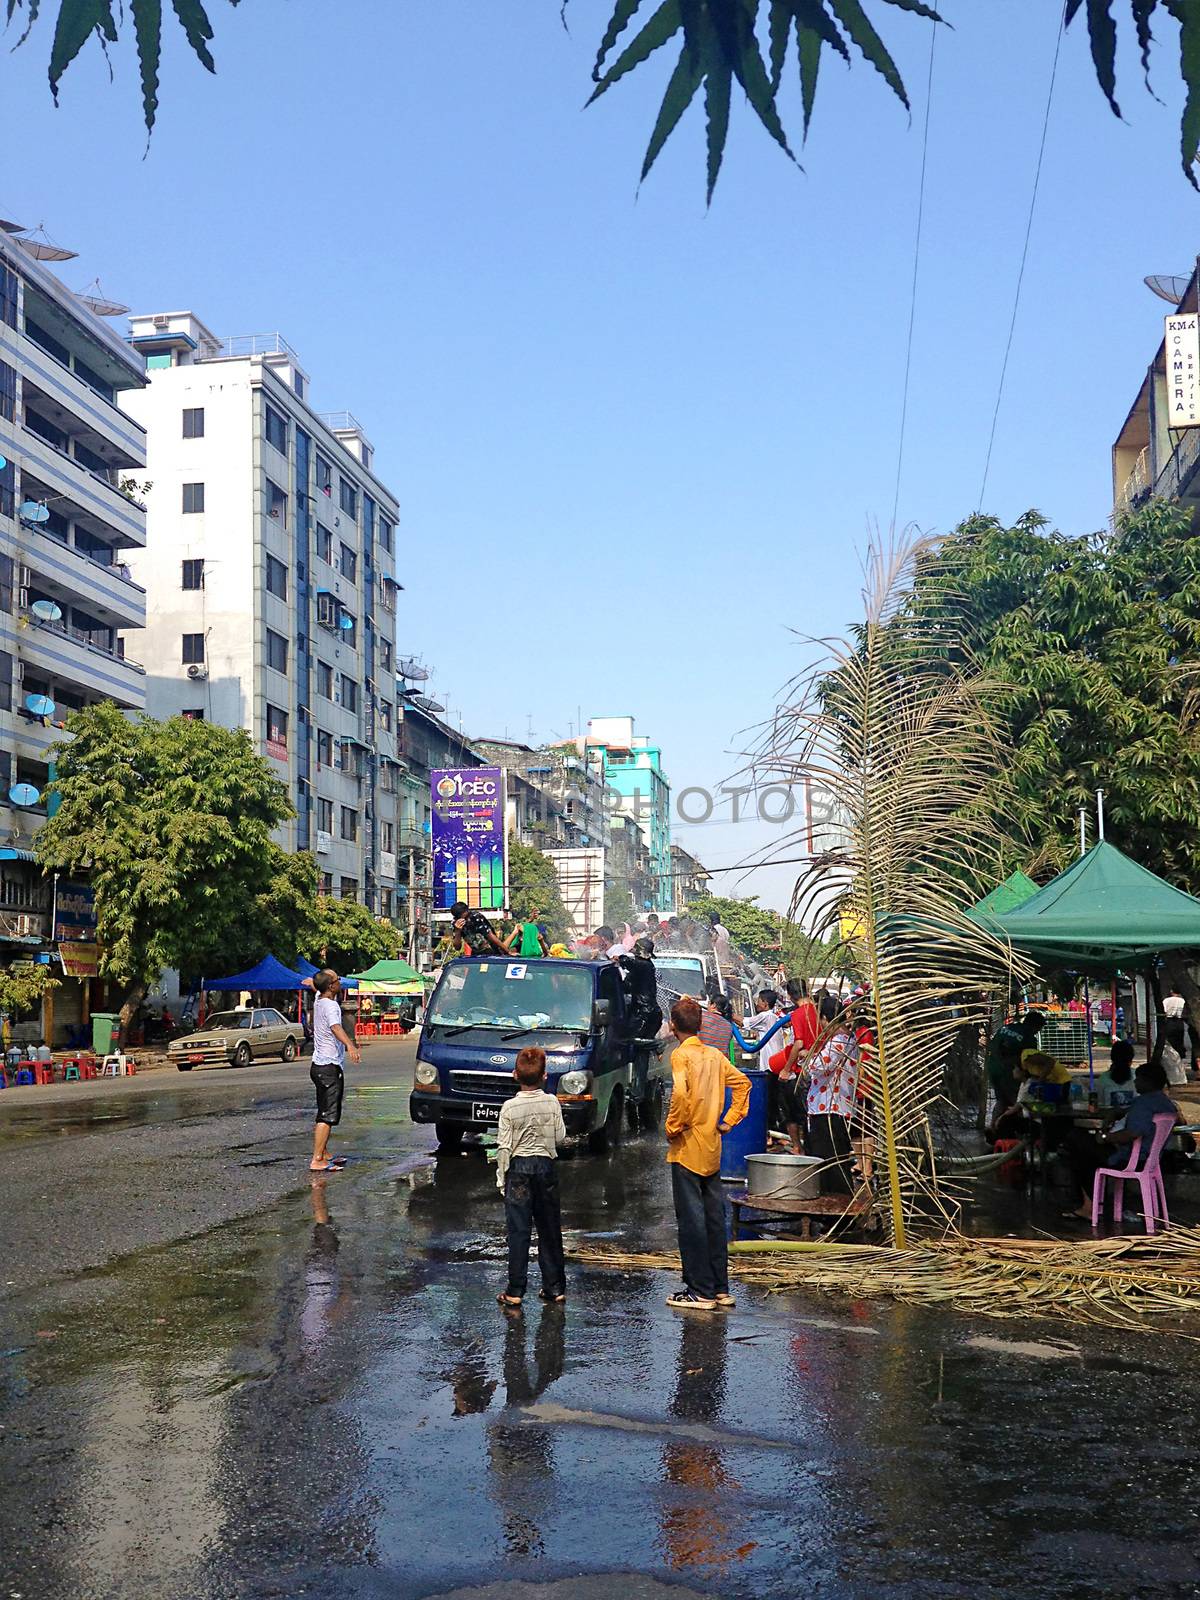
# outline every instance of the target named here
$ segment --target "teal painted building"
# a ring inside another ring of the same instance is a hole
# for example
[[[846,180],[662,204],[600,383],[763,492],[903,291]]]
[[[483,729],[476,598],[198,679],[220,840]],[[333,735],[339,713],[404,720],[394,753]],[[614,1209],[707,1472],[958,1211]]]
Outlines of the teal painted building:
[[[634,735],[634,717],[590,718],[586,742],[589,752],[600,751],[610,809],[633,820],[644,838],[650,855],[650,902],[644,909],[671,914],[674,906],[670,838],[670,784],[662,768],[661,750],[644,737]]]

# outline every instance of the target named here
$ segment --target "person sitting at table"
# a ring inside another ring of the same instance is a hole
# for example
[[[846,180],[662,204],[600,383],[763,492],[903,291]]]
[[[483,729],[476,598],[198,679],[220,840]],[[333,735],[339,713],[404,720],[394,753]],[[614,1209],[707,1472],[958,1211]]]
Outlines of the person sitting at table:
[[[1128,1169],[1132,1144],[1141,1138],[1137,1171],[1145,1165],[1153,1140],[1155,1115],[1170,1113],[1178,1124],[1184,1120],[1175,1104],[1165,1093],[1166,1075],[1159,1063],[1147,1062],[1138,1067],[1135,1076],[1136,1095],[1121,1125],[1115,1126],[1102,1138],[1076,1127],[1069,1131],[1061,1146],[1071,1166],[1073,1179],[1080,1197],[1079,1207],[1065,1216],[1090,1221],[1095,1173],[1100,1166]]]
[[[994,1099],[992,1138],[1002,1137],[1000,1126],[1017,1102],[1020,1085],[1019,1068],[1022,1054],[1037,1047],[1038,1034],[1045,1021],[1043,1014],[1034,1010],[1011,1022],[1005,1022],[993,1035],[989,1042],[986,1059],[986,1068]]]
[[[1117,1039],[1112,1045],[1109,1070],[1097,1079],[1095,1088],[1100,1110],[1127,1109],[1136,1097],[1133,1066],[1134,1048],[1130,1041]]]

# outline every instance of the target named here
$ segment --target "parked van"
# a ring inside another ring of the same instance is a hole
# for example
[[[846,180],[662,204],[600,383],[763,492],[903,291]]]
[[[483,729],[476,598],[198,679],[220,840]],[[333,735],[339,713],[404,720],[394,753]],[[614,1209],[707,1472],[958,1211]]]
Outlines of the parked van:
[[[547,1054],[547,1089],[559,1096],[567,1131],[600,1152],[619,1137],[631,1079],[631,1051],[624,989],[619,969],[611,962],[545,958],[524,961],[488,956],[448,961],[426,1008],[409,1107],[414,1122],[435,1125],[440,1148],[456,1149],[467,1131],[480,1132],[498,1123],[501,1106],[517,1090],[513,1075],[517,1051],[529,1045],[540,1046]]]

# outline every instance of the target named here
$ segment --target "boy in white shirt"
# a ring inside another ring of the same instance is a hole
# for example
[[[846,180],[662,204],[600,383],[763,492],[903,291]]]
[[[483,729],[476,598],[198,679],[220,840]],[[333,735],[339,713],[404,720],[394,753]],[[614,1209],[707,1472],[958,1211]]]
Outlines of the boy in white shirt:
[[[504,1193],[508,1250],[508,1279],[505,1291],[496,1297],[503,1307],[515,1309],[521,1305],[527,1286],[528,1260],[532,1229],[536,1222],[542,1300],[557,1304],[565,1303],[565,1269],[556,1163],[557,1146],[566,1144],[566,1131],[558,1098],[545,1091],[546,1053],[538,1047],[527,1047],[518,1053],[514,1073],[520,1089],[501,1109],[498,1133],[498,1185]]]

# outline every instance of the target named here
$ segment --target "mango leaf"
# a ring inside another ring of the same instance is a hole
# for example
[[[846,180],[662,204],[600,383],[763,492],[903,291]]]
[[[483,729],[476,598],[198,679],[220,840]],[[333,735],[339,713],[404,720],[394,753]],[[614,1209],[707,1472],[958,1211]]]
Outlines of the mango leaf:
[[[209,71],[215,73],[215,63],[207,46],[213,37],[213,30],[201,0],[172,0],[176,15],[183,26],[189,43],[200,61]]]
[[[615,63],[599,80],[587,104],[591,103],[627,73],[647,60],[652,53],[668,41],[682,26],[680,0],[664,0],[658,9],[635,38],[618,57]]]
[[[653,164],[693,98],[702,81],[703,67],[699,56],[685,44],[666,90],[646,152],[641,173],[641,181],[645,180]]]
[[[52,94],[56,104],[58,99],[58,86],[64,73],[92,33],[98,33],[103,41],[115,42],[118,36],[116,24],[109,0],[62,0],[58,17],[49,66],[49,80]]]
[[[722,162],[729,122],[732,70],[727,63],[718,60],[709,62],[705,78],[705,96],[707,139],[707,198],[710,205]]]
[[[1092,57],[1099,83],[1115,115],[1121,115],[1115,96],[1116,25],[1111,14],[1112,0],[1086,0],[1088,30]],[[1067,0],[1062,26],[1068,27],[1083,4],[1083,0]]]
[[[768,20],[769,42],[770,79],[773,93],[777,93],[781,84],[786,55],[793,19],[791,9],[785,0],[771,0]]]
[[[798,26],[797,35],[804,129],[804,137],[807,138],[814,103],[822,40],[816,30],[807,26]]]
[[[599,46],[592,72],[593,80],[599,81],[605,60],[615,45],[618,38],[628,25],[641,4],[641,0],[617,0],[613,13]]]
[[[878,71],[907,109],[911,109],[906,90],[896,65],[858,0],[829,0],[831,9],[863,56]],[[905,9],[914,9],[911,5]]]

